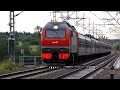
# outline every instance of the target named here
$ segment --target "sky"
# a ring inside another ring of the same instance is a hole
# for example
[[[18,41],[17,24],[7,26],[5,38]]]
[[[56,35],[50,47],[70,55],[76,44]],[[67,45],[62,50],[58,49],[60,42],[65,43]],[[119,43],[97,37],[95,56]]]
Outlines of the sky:
[[[15,30],[19,32],[24,32],[22,31],[28,32],[34,33],[32,32],[34,32],[34,28],[38,25],[42,27],[49,21],[50,21],[50,18],[49,11],[24,11],[24,12],[15,17]],[[4,32],[9,31],[7,32],[11,31],[9,29],[9,24],[8,26],[9,20],[9,11],[0,11],[0,31],[2,32]],[[22,11],[15,11],[15,15],[20,12]]]
[[[109,11],[110,15],[108,13],[101,11],[81,11],[78,13],[78,17],[81,18],[83,17],[83,13],[86,19],[79,21],[80,26],[75,26],[78,32],[82,33],[83,34],[89,33],[89,26],[88,28],[89,22],[89,17],[90,19],[90,27],[91,31],[93,28],[93,24],[94,22],[94,28],[96,31],[96,28],[100,30],[105,34],[103,35],[111,39],[113,38],[120,38],[120,36],[118,37],[119,32],[120,31],[116,29],[119,29],[119,26],[113,26],[107,25],[106,27],[97,25],[97,27],[95,24],[103,24],[103,22],[110,23],[116,24],[116,21],[115,20],[111,20],[111,22],[109,19],[109,22],[106,20],[101,20],[99,19],[107,18],[111,19],[113,17],[109,16],[111,15],[116,18],[119,18],[120,16],[117,12],[117,15],[116,12],[110,12]],[[15,17],[15,31],[21,32],[26,31],[24,32],[29,32],[33,33],[35,31],[34,29],[37,25],[43,27],[44,27],[47,22],[51,21],[53,17],[51,16],[53,15],[49,13],[53,11],[25,11],[19,15]],[[0,11],[0,32],[7,32],[5,31],[9,32],[10,31],[8,23],[9,23],[9,11]],[[74,20],[69,20],[70,24],[75,25],[75,24]],[[22,11],[15,11],[15,15],[20,12]],[[76,14],[74,14],[72,15],[70,16],[74,18]],[[57,18],[61,17],[60,16],[60,14],[57,14]],[[65,16],[68,14],[62,14]],[[58,21],[61,21],[61,19],[58,19]],[[83,27],[87,28],[85,29],[81,28]],[[116,31],[117,31],[117,33],[113,32]],[[71,13],[73,12],[69,13],[69,14],[73,14]],[[84,21],[84,25],[83,23]],[[118,20],[119,22],[119,19]]]

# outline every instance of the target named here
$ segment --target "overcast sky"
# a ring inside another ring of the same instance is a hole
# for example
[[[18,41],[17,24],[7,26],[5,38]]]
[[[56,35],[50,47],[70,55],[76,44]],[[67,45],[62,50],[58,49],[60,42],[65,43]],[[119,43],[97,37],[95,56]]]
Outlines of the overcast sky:
[[[26,31],[24,32],[29,32],[33,33],[34,32],[34,28],[38,25],[42,27],[48,22],[51,21],[52,17],[52,14],[50,17],[50,11],[24,11],[24,12],[19,15],[20,16],[15,17],[15,31],[21,32]],[[109,14],[108,16],[108,13],[100,11],[94,12],[96,11],[89,12],[91,11],[81,11],[78,15],[81,19],[83,16],[83,12],[85,16],[85,18],[90,18],[90,25],[91,23],[90,27],[92,30],[93,25],[92,25],[94,21],[94,24],[103,24],[103,21],[107,22],[108,23],[112,22],[112,23],[116,24],[116,22],[115,21],[111,21],[109,22],[104,20],[99,20],[99,18],[111,18]],[[7,32],[11,31],[9,29],[8,22],[9,24],[9,11],[0,11],[0,32],[4,32],[9,31]],[[116,38],[116,34],[115,36],[113,31],[112,35],[111,32],[109,28],[116,29],[116,27],[110,26],[106,26],[106,28],[99,26],[98,26],[94,28],[100,29],[102,30],[106,37],[111,38]],[[82,27],[76,27],[78,32],[83,33],[81,34],[85,34],[88,33],[89,27],[87,27],[89,23],[89,19],[85,19],[84,22],[84,27],[86,27],[86,29],[83,29]],[[118,18],[120,17],[118,13],[116,16],[116,12],[109,12],[112,16]],[[83,26],[83,20],[82,20],[78,23],[80,23],[80,26]],[[73,26],[75,23],[75,22],[71,20],[70,22]],[[22,11],[15,11],[15,15],[16,14],[20,12]],[[75,17],[75,14],[71,16],[71,17]],[[59,18],[59,15],[58,16]]]
[[[15,17],[15,30],[19,32],[25,31],[26,32],[32,32],[33,33],[34,32],[34,28],[38,25],[42,27],[49,21],[50,21],[50,16],[49,11],[25,11],[19,15]],[[3,32],[4,32],[8,31],[9,33],[9,25],[8,27],[9,19],[9,11],[0,11],[0,31]],[[16,14],[18,13],[22,11],[15,11],[15,15]]]

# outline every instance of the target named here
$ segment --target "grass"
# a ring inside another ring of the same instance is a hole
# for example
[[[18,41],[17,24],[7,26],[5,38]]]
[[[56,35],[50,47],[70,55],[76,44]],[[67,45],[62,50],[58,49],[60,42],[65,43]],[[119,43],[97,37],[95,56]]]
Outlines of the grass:
[[[19,70],[17,69],[22,68],[22,65],[18,64],[13,64],[15,63],[8,61],[10,60],[6,60],[0,63],[0,72],[9,72]]]

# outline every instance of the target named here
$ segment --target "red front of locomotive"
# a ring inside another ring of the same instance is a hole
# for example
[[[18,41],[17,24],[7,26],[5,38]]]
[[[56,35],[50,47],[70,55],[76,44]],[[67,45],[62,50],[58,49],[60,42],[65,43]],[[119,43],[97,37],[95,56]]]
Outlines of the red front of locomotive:
[[[42,54],[41,52],[42,59],[45,63],[58,62],[65,62],[69,60],[70,56],[70,49],[71,37],[70,39],[71,33],[71,29],[63,22],[51,22],[47,23],[45,27],[42,29],[41,40],[42,50]]]

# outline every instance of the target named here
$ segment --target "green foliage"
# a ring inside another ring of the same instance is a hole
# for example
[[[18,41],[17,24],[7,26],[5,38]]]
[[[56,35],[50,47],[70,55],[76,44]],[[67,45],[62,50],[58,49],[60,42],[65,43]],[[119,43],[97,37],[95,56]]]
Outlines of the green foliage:
[[[25,44],[30,45],[39,45],[39,42],[40,38],[39,33],[36,32],[34,33],[33,34],[28,36],[24,36],[21,38],[20,38],[19,42],[20,41]]]
[[[8,55],[8,42],[7,38],[0,38],[0,60],[3,60],[4,57]]]
[[[120,50],[120,44],[119,43],[115,43],[112,47],[113,50]]]
[[[19,69],[20,68],[22,68],[22,65],[18,64],[15,64],[9,61],[10,60],[6,60],[0,63],[0,72],[1,72],[5,71],[3,72],[7,71],[15,71]]]
[[[24,54],[29,56],[30,55],[29,46],[30,45],[23,44],[21,48],[24,49]]]
[[[32,34],[34,35],[31,36],[31,45],[39,45],[39,42],[40,38],[39,33],[36,32]]]
[[[36,31],[34,32],[39,32],[41,29],[41,27],[37,25],[34,30]]]
[[[36,56],[40,56],[41,50],[40,46],[38,45],[31,45],[30,47],[30,51],[31,55]]]
[[[33,33],[19,32],[15,32],[15,53],[17,60],[18,58],[21,54],[21,49],[24,49],[24,55],[29,55],[27,56],[34,55],[40,55],[40,45],[39,47],[40,41],[40,35],[39,30],[37,31],[39,32],[36,32],[32,34]],[[8,60],[9,55],[8,57],[8,41],[9,33],[8,32],[2,33],[0,31],[0,61],[4,59],[6,56]],[[33,47],[33,50],[30,50],[30,46],[33,45],[36,47]],[[39,29],[41,28],[38,27],[37,25],[37,29]]]

